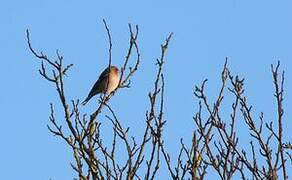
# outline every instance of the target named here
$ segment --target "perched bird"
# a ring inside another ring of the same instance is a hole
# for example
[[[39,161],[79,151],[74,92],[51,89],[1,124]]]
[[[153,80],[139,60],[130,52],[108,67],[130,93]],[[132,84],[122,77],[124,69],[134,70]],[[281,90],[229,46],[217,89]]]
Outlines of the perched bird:
[[[98,79],[95,83],[87,97],[82,103],[82,105],[84,105],[94,96],[100,93],[106,93],[110,94],[112,92],[118,87],[120,79],[119,73],[119,69],[118,68],[114,66],[110,66],[110,68],[108,67],[102,72]]]

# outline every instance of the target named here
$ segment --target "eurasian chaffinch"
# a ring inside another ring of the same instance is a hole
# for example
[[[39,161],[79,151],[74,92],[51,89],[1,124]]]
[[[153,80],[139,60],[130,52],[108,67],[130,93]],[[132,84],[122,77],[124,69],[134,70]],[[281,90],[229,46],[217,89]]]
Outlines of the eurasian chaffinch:
[[[110,66],[110,68],[108,67],[102,72],[98,79],[95,83],[87,97],[82,103],[82,105],[84,105],[94,96],[100,93],[105,93],[109,94],[115,90],[118,87],[120,79],[119,73],[119,69],[118,68],[114,66]],[[108,85],[108,89],[107,87]]]

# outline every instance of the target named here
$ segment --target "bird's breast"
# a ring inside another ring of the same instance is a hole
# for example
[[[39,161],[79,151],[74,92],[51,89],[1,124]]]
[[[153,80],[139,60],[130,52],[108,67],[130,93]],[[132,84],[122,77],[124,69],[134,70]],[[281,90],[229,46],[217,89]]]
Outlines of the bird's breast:
[[[115,90],[118,86],[120,79],[118,75],[112,75],[114,76],[110,76],[109,83],[109,84],[108,87],[109,85],[107,92],[110,93]]]

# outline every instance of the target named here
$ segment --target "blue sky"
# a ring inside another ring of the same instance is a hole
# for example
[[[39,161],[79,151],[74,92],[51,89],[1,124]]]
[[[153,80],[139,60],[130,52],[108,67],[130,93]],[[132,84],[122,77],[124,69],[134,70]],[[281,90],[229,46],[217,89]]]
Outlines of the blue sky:
[[[286,70],[285,107],[291,106],[292,60],[292,26],[291,22],[292,12],[292,2],[287,0],[274,1],[270,0],[220,0],[187,0],[177,1],[167,0],[140,2],[132,0],[116,1],[111,0],[105,1],[90,0],[86,1],[29,0],[23,1],[10,0],[0,2],[0,27],[1,91],[0,111],[2,115],[1,119],[0,134],[1,144],[0,148],[1,160],[0,169],[2,178],[14,180],[21,179],[71,179],[75,176],[69,164],[71,160],[70,149],[60,140],[52,136],[47,129],[50,102],[56,102],[57,96],[54,88],[40,77],[37,71],[40,64],[28,50],[25,37],[25,29],[30,28],[32,42],[35,48],[53,56],[56,48],[64,55],[66,63],[73,63],[74,67],[66,81],[69,98],[84,98],[100,73],[107,64],[107,45],[106,34],[101,19],[106,19],[112,33],[113,43],[113,63],[120,67],[126,54],[128,38],[128,23],[138,24],[140,28],[140,36],[139,40],[141,55],[141,68],[133,79],[132,88],[128,90],[122,90],[111,101],[112,105],[116,110],[126,126],[132,127],[133,134],[138,134],[148,105],[146,97],[147,93],[151,89],[155,71],[155,59],[159,56],[161,43],[170,32],[175,33],[168,49],[165,69],[166,87],[166,114],[165,139],[170,152],[177,153],[180,136],[190,140],[191,131],[193,126],[192,117],[197,108],[197,101],[192,94],[195,85],[201,82],[205,78],[209,79],[207,92],[212,100],[217,94],[221,70],[226,56],[229,58],[229,66],[234,74],[238,74],[246,78],[246,91],[250,102],[254,104],[256,114],[264,110],[267,120],[275,119],[273,92],[270,69],[270,64],[281,60],[281,67]],[[82,111],[90,112],[95,108],[92,102]],[[285,112],[285,121],[292,115],[288,108]],[[62,120],[62,115],[57,111],[57,116]],[[292,125],[287,123],[286,132]],[[226,105],[224,111],[229,112]]]

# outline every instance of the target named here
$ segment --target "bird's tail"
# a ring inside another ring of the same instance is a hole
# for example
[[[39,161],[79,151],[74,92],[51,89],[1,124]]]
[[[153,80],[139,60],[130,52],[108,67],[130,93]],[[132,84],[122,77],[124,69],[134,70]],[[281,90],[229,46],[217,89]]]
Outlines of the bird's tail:
[[[89,101],[90,97],[88,97],[81,103],[83,106],[86,105],[87,102]]]

